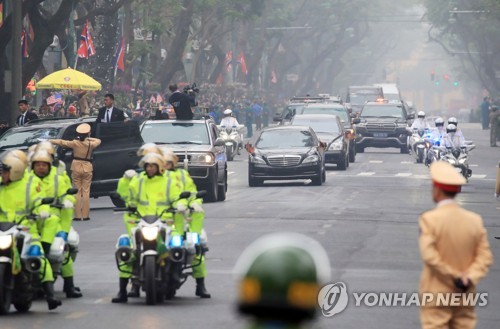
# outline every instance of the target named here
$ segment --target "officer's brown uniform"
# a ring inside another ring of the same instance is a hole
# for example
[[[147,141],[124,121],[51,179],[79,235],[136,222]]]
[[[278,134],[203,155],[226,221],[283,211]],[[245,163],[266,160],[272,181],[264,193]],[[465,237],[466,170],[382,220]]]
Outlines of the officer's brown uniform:
[[[54,145],[59,145],[65,148],[71,148],[73,151],[73,160],[71,166],[71,175],[74,187],[79,189],[76,197],[75,218],[78,219],[89,220],[90,203],[89,199],[91,180],[92,182],[93,171],[92,158],[93,150],[101,144],[101,139],[87,137],[83,140],[74,140],[70,141],[57,139],[50,140]],[[77,127],[77,134],[90,134],[90,125],[86,124],[82,124]]]
[[[470,279],[471,285],[466,292],[475,292],[475,287],[482,278],[486,275],[493,260],[486,233],[481,216],[460,207],[454,200],[451,198],[440,201],[435,209],[423,213],[419,220],[420,231],[419,244],[424,266],[420,281],[419,294],[429,293],[434,294],[433,302],[423,305],[420,309],[420,317],[423,329],[459,329],[475,328],[476,316],[473,306],[450,306],[436,305],[437,298],[436,293],[458,293],[462,291],[455,286],[454,280],[466,276]],[[466,182],[464,178],[454,170],[452,166],[443,162],[435,162],[431,167],[431,175],[434,182],[434,186],[444,191],[459,192],[462,185]]]

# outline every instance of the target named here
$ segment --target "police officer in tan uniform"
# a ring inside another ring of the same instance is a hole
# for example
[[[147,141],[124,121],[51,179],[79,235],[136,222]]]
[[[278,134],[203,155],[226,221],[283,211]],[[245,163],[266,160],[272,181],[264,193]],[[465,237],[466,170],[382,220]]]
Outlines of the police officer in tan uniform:
[[[92,158],[93,150],[98,147],[101,143],[100,139],[90,137],[91,129],[89,124],[83,123],[78,126],[76,130],[77,134],[77,138],[72,141],[57,139],[50,140],[53,144],[62,146],[64,148],[71,148],[73,151],[73,159],[71,167],[72,177],[74,187],[78,189],[76,197],[75,217],[74,220],[90,220],[89,214],[90,208],[90,203],[89,199],[91,180],[92,182],[93,171]]]
[[[433,302],[427,303],[420,308],[420,317],[423,329],[460,329],[475,328],[476,324],[476,315],[473,306],[468,306],[461,303],[460,306],[437,305],[437,293],[474,293],[479,280],[485,277],[493,260],[486,233],[481,216],[462,208],[454,201],[454,197],[461,191],[461,186],[467,182],[450,164],[441,161],[431,164],[430,169],[433,184],[432,196],[437,207],[422,214],[419,219],[420,232],[419,243],[421,255],[424,265],[420,281],[419,294],[433,294]]]

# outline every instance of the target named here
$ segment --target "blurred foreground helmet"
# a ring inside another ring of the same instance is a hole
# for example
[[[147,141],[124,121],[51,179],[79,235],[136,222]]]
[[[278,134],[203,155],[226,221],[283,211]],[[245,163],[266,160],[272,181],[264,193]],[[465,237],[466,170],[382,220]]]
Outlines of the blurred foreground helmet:
[[[163,174],[165,171],[165,165],[166,167],[165,161],[161,155],[160,154],[152,153],[148,153],[140,160],[139,165],[140,167],[144,167],[148,164],[153,164],[157,165],[159,172],[159,174]]]
[[[447,128],[446,129],[447,133],[454,133],[458,130],[457,129],[456,125],[452,124],[448,124]]]
[[[322,286],[330,280],[330,269],[328,256],[320,244],[316,241],[306,236],[295,233],[271,234],[260,238],[247,247],[239,258],[235,267],[235,272],[239,281],[239,288],[238,309],[241,313],[255,317],[288,322],[299,322],[313,318],[316,314],[318,294]]]
[[[417,113],[417,117],[420,118],[425,118],[425,114],[426,115],[424,111],[420,111]]]
[[[35,149],[35,151],[39,151],[43,150],[47,152],[52,156],[56,155],[55,154],[55,150],[53,144],[47,141],[43,141],[39,143],[38,143]]]
[[[444,126],[444,120],[441,118],[437,118],[435,121],[435,125],[436,127],[440,127]]]
[[[448,124],[455,124],[453,125],[458,126],[458,121],[456,117],[450,117],[448,120]]]
[[[227,109],[222,113],[227,116],[232,114],[232,110],[231,109]]]
[[[142,157],[149,153],[155,153],[161,155],[161,152],[158,146],[154,143],[147,143],[143,145],[142,145],[137,152],[137,156]]]
[[[164,160],[166,163],[171,162],[173,163],[173,167],[176,168],[178,163],[178,156],[171,150],[166,148],[162,148],[162,152]]]
[[[52,157],[47,151],[43,150],[39,150],[35,152],[31,158],[31,166],[33,167],[36,162],[44,162],[49,164],[50,167],[52,163]]]
[[[17,181],[23,178],[27,164],[21,160],[18,156],[9,152],[1,160],[2,170],[10,172],[10,181]]]
[[[15,156],[19,158],[27,166],[29,162],[28,163],[28,158],[25,152],[21,150],[13,150],[8,153],[10,153]]]

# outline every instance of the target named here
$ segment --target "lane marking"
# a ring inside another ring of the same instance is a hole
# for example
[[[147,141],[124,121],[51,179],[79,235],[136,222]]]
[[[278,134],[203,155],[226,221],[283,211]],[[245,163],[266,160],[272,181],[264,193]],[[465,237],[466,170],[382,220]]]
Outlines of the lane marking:
[[[235,173],[234,171],[230,171],[229,170],[228,175],[231,175]]]
[[[398,173],[394,176],[399,177],[408,177],[414,175],[411,173]]]
[[[384,162],[381,160],[370,160],[369,163],[377,164],[381,164]]]
[[[358,173],[357,176],[371,176],[375,175],[375,172],[360,172],[362,173]]]
[[[487,175],[481,174],[472,174],[471,178],[478,179],[482,179],[486,178]]]
[[[401,164],[413,164],[416,162],[410,161],[401,161]]]
[[[81,318],[87,315],[89,313],[87,312],[75,312],[71,313],[64,317],[67,319],[76,319]]]
[[[479,165],[477,164],[470,164],[469,167],[479,167]]]

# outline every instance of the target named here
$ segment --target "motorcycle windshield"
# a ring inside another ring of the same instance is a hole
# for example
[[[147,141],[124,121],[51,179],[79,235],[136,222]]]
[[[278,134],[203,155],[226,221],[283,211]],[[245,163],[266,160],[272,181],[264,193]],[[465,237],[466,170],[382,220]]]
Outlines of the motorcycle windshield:
[[[149,216],[145,216],[141,219],[145,222],[149,224],[153,224],[154,223],[158,220],[158,216],[148,215]]]
[[[460,149],[456,148],[451,151],[453,152],[451,152],[454,157],[458,159],[460,157],[461,151]]]
[[[9,222],[0,222],[0,231],[6,232],[7,231],[16,225],[15,223]]]

